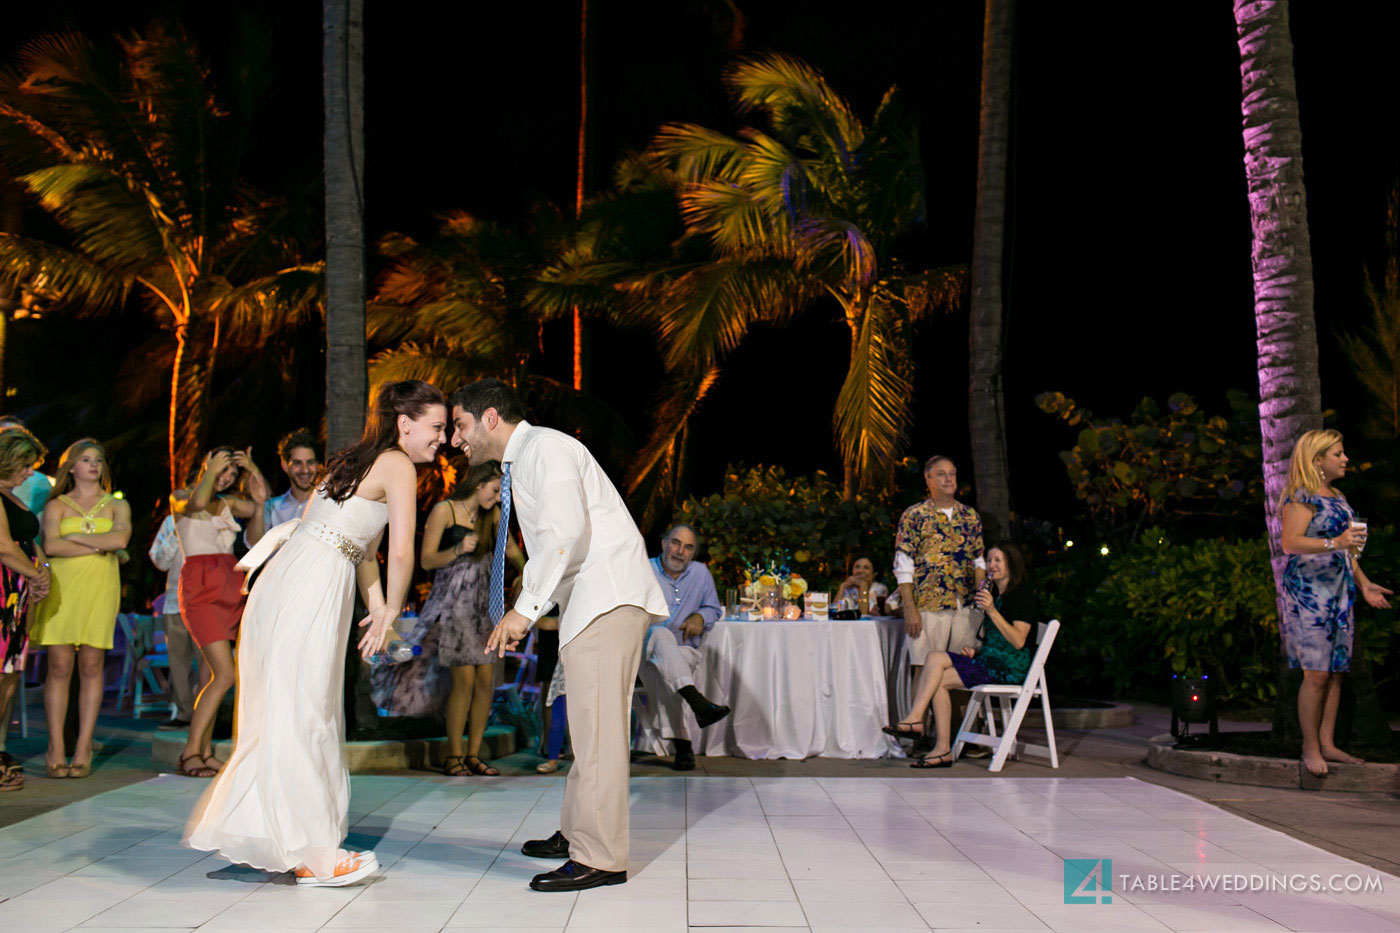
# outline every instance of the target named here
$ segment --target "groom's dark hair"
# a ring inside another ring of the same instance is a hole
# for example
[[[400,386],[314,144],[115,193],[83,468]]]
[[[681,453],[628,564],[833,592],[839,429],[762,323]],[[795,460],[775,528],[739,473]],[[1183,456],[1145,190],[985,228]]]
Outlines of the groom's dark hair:
[[[503,421],[513,424],[523,421],[525,417],[524,407],[514,389],[500,379],[488,378],[468,384],[457,389],[450,395],[449,406],[459,407],[479,420],[487,409],[494,408]]]

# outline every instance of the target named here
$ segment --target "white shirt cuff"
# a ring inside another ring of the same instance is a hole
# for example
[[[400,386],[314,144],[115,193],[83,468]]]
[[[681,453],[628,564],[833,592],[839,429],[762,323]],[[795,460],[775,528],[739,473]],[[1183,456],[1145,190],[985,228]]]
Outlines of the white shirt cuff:
[[[548,599],[539,596],[523,589],[521,594],[514,606],[515,610],[529,619],[532,624],[538,621],[540,617],[546,613],[552,604]]]
[[[894,575],[898,584],[912,584],[914,580],[914,565],[912,559],[906,554],[902,552],[896,552],[894,560]]]

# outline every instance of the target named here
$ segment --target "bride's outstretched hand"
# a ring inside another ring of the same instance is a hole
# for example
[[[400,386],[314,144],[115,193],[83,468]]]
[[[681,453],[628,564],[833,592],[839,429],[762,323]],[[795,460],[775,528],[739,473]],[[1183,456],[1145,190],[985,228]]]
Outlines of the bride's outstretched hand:
[[[358,645],[362,656],[366,660],[382,649],[391,631],[396,614],[390,612],[387,606],[382,606],[370,612],[359,624],[360,628],[368,626]]]

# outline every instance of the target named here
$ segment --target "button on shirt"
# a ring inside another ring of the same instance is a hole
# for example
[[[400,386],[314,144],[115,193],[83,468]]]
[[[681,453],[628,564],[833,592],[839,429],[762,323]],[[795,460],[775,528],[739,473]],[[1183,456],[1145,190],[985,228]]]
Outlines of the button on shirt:
[[[515,427],[501,460],[511,464],[512,505],[523,534],[528,558],[522,577],[522,592],[513,608],[535,623],[553,602],[561,606],[560,641],[561,649],[598,616],[623,606],[637,606],[658,619],[669,618],[670,609],[649,563],[643,539],[618,492],[586,447],[570,435],[522,421]]]
[[[670,618],[663,624],[673,631],[679,643],[699,649],[703,633],[707,634],[723,613],[711,572],[705,564],[691,560],[679,578],[674,578],[664,568],[662,558],[658,556],[650,561],[657,580],[670,605]],[[689,616],[697,613],[702,617],[704,626],[702,636],[683,638],[682,625]]]

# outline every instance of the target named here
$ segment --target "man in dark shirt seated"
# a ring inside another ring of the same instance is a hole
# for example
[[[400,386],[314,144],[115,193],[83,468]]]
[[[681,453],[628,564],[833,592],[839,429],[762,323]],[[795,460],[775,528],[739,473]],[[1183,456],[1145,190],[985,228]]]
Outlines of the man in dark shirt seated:
[[[692,770],[695,766],[693,743],[699,731],[726,717],[732,710],[707,700],[695,686],[705,678],[705,662],[700,646],[703,637],[723,614],[712,575],[706,565],[693,560],[699,542],[694,528],[678,523],[663,536],[662,553],[650,562],[669,604],[671,617],[648,628],[639,675],[648,694],[648,717],[663,741],[670,741],[674,747],[674,770]]]

